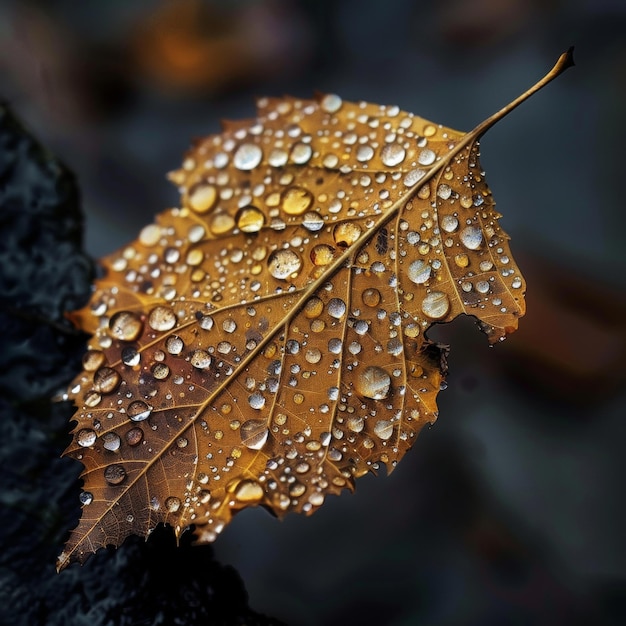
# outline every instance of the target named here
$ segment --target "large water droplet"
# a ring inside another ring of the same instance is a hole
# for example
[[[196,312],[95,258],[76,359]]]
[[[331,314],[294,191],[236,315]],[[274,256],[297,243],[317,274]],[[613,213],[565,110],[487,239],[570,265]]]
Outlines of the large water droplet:
[[[203,213],[209,211],[215,204],[217,197],[217,191],[215,186],[210,184],[198,184],[191,188],[188,194],[188,203],[191,209],[199,213]]]
[[[165,346],[168,352],[173,355],[179,355],[184,348],[184,341],[178,336],[174,335],[167,338]]]
[[[313,202],[313,195],[308,190],[298,187],[292,187],[285,192],[283,196],[282,207],[285,213],[289,215],[301,215],[307,211]]]
[[[346,247],[351,245],[358,240],[362,232],[361,226],[353,222],[345,222],[335,226],[333,230],[333,236],[334,240],[338,245]]]
[[[190,361],[193,367],[200,369],[206,369],[210,366],[212,361],[211,357],[207,351],[202,349],[198,349],[193,352]]]
[[[332,94],[327,94],[321,99],[320,105],[323,110],[328,113],[333,113],[337,111],[341,108],[342,104],[342,99],[338,95]]]
[[[139,351],[135,347],[131,346],[126,346],[122,349],[121,354],[122,362],[126,365],[130,367],[134,367],[140,363],[141,359],[141,355]]]
[[[377,307],[381,300],[381,294],[377,289],[373,288],[366,288],[362,293],[362,300],[365,305],[369,307]]]
[[[127,413],[129,417],[132,421],[138,422],[142,421],[146,419],[150,416],[152,409],[145,402],[140,400],[136,400],[131,403],[128,408]]]
[[[336,298],[331,298],[328,303],[327,310],[329,315],[334,318],[339,319],[343,318],[345,314],[347,309],[346,304],[342,299]]]
[[[148,324],[153,330],[160,331],[167,331],[172,329],[176,324],[176,316],[173,310],[169,307],[161,306],[157,306],[149,313]]]
[[[81,429],[77,434],[76,440],[78,444],[82,447],[89,447],[93,445],[96,441],[97,437],[96,432],[90,429]]]
[[[386,398],[389,394],[391,386],[391,379],[388,373],[378,366],[368,366],[357,376],[356,383],[357,392],[361,395],[370,398],[378,400]]]
[[[109,321],[109,327],[111,335],[115,338],[124,341],[133,341],[140,335],[143,329],[143,325],[138,316],[131,312],[127,311],[121,311],[114,314]]]
[[[245,143],[240,145],[233,157],[233,163],[235,167],[241,170],[251,170],[258,166],[261,161],[263,154],[261,149],[257,144]]]
[[[374,433],[381,439],[386,441],[386,440],[390,439],[393,433],[393,422],[386,420],[379,420],[374,427]]]
[[[324,221],[322,217],[317,213],[312,211],[306,213],[303,217],[303,227],[312,232],[316,232],[320,230],[324,225]]]
[[[475,226],[468,226],[461,231],[459,236],[461,241],[466,248],[473,250],[480,248],[483,238],[481,230]]]
[[[310,258],[314,265],[319,266],[324,266],[328,265],[333,262],[334,256],[334,248],[326,244],[320,244],[313,247],[310,254]]]
[[[94,371],[98,369],[105,361],[105,357],[104,353],[98,350],[94,350],[90,349],[85,354],[82,360],[83,368],[87,371]]]
[[[111,485],[118,485],[122,483],[126,478],[126,472],[122,466],[117,464],[114,464],[107,467],[104,472],[104,477],[106,481]]]
[[[263,497],[264,493],[262,486],[256,481],[247,479],[239,482],[234,490],[234,495],[239,502],[251,503],[260,501]]]
[[[262,393],[257,391],[250,395],[248,399],[249,404],[253,409],[260,410],[265,406],[266,400]]]
[[[249,233],[255,233],[260,231],[266,221],[263,212],[256,207],[251,205],[249,205],[240,209],[236,217],[237,226],[242,232]]]
[[[273,251],[268,258],[268,268],[271,275],[275,278],[285,280],[300,269],[302,264],[301,258],[292,249],[281,249]]]
[[[269,431],[265,420],[253,419],[244,422],[240,428],[240,435],[242,444],[251,449],[260,450],[265,444],[269,435]]]
[[[296,143],[293,147],[291,151],[291,159],[293,163],[298,164],[304,164],[308,162],[312,155],[312,149],[309,144],[301,143]]]
[[[385,166],[392,167],[399,165],[404,160],[406,153],[405,149],[399,143],[386,143],[381,150],[381,160]]]
[[[422,303],[421,307],[424,314],[433,319],[441,319],[446,316],[450,308],[450,302],[448,296],[444,292],[434,291],[428,294],[427,294]]]
[[[121,444],[121,439],[117,434],[113,432],[109,432],[102,436],[103,447],[108,450],[115,452],[120,448]]]
[[[374,155],[374,149],[369,145],[365,144],[359,146],[356,153],[356,157],[358,161],[362,162],[366,162],[372,159]]]
[[[143,439],[144,434],[142,430],[138,427],[134,427],[127,432],[125,436],[126,442],[131,446],[135,446],[139,444]]]
[[[427,263],[420,259],[418,259],[410,264],[408,268],[407,275],[411,281],[417,284],[422,284],[427,282],[431,275],[431,266]]]
[[[444,215],[441,220],[441,226],[443,230],[449,233],[454,232],[458,228],[459,222],[455,216],[451,215]]]
[[[426,171],[419,169],[413,169],[406,174],[403,181],[405,186],[410,187],[416,184],[420,179],[424,177]]]
[[[121,382],[121,378],[117,371],[108,367],[103,367],[95,372],[93,382],[95,390],[101,393],[107,394],[115,391]]]
[[[165,508],[168,513],[174,513],[178,512],[181,506],[181,501],[178,497],[172,496],[168,496],[165,500],[164,504]]]
[[[421,165],[427,166],[432,164],[435,161],[436,155],[434,151],[426,148],[421,151],[418,157],[418,163]]]

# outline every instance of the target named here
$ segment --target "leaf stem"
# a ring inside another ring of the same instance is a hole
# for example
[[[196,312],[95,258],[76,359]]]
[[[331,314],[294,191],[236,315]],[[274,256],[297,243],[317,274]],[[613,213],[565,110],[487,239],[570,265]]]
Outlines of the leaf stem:
[[[553,68],[542,78],[527,90],[511,102],[474,128],[467,136],[473,139],[479,139],[495,124],[530,97],[560,75],[570,67],[575,65],[573,57],[573,53],[574,47],[572,46],[566,52],[562,53]]]

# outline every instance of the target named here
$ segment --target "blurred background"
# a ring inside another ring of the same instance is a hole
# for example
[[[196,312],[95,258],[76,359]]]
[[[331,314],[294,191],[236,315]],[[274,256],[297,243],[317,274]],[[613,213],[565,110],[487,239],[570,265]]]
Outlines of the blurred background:
[[[453,128],[468,130],[519,94],[549,69],[562,51],[575,44],[577,65],[492,130],[482,142],[482,160],[516,258],[528,281],[528,312],[516,334],[492,350],[469,318],[436,328],[431,337],[452,345],[448,389],[440,394],[440,421],[425,431],[391,477],[361,478],[355,495],[331,499],[313,518],[290,517],[280,524],[261,509],[242,512],[214,545],[219,560],[236,568],[244,580],[252,607],[291,624],[491,625],[508,624],[626,624],[626,510],[623,485],[626,474],[626,291],[626,209],[621,181],[626,133],[626,4],[618,0],[380,0],[142,0],[136,1],[4,0],[0,5],[0,94],[41,141],[76,173],[84,199],[87,251],[97,258],[133,239],[156,212],[177,204],[177,192],[164,175],[176,167],[193,138],[219,132],[219,120],[253,116],[255,95],[312,95],[315,90],[339,93],[343,98],[392,104]]]

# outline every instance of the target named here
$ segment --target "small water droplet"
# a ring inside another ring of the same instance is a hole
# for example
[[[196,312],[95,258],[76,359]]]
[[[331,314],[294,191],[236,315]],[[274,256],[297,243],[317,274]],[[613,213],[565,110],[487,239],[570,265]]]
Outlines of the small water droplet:
[[[286,214],[295,216],[304,214],[310,207],[313,201],[313,195],[306,189],[299,187],[292,187],[283,194],[282,205],[283,210]]]
[[[109,327],[111,335],[116,339],[124,341],[132,341],[138,338],[143,329],[143,325],[138,316],[131,312],[127,311],[121,311],[114,314],[109,321]]]
[[[214,213],[210,220],[209,227],[211,233],[217,236],[223,235],[231,231],[235,225],[235,220],[230,214],[219,210],[218,212]]]
[[[449,233],[454,232],[458,228],[459,222],[455,216],[451,215],[444,215],[441,220],[441,226],[443,230]]]
[[[374,155],[374,151],[371,145],[363,144],[358,147],[356,154],[356,159],[361,162],[366,162],[372,159]]]
[[[430,165],[435,162],[436,155],[434,151],[430,149],[426,148],[421,151],[418,157],[418,164],[426,166]]]
[[[378,366],[368,366],[357,376],[356,383],[357,392],[361,395],[370,398],[378,400],[386,398],[389,394],[391,386],[391,379],[388,373]]]
[[[159,241],[161,237],[161,228],[155,224],[151,224],[146,226],[140,231],[139,238],[140,243],[147,247],[155,246]]]
[[[193,352],[190,361],[193,367],[200,369],[206,369],[210,366],[212,361],[211,357],[207,351],[202,349],[198,349]]]
[[[445,184],[440,184],[437,188],[437,196],[445,200],[449,199],[452,193],[452,190],[450,186]]]
[[[93,382],[95,390],[101,393],[107,394],[115,391],[121,382],[121,378],[117,371],[108,367],[102,367],[95,372]]]
[[[102,351],[90,349],[85,354],[82,360],[83,368],[87,371],[94,371],[98,369],[105,361],[105,356]]]
[[[346,313],[347,308],[345,303],[342,299],[336,298],[331,298],[328,303],[327,310],[330,316],[336,319],[342,319]]]
[[[420,169],[413,169],[406,174],[404,178],[403,182],[405,186],[410,187],[414,186],[417,182],[423,178],[426,172]]]
[[[241,144],[233,156],[233,165],[238,169],[246,171],[251,170],[257,167],[261,161],[263,154],[261,149],[258,145],[250,143]]]
[[[386,143],[381,150],[381,160],[384,165],[388,167],[393,167],[398,165],[405,159],[406,153],[405,149],[399,143]]]
[[[236,219],[237,226],[243,233],[255,233],[260,231],[264,225],[265,221],[265,214],[255,206],[249,205],[240,209],[237,214]]]
[[[181,506],[181,501],[178,497],[172,496],[168,496],[165,500],[164,504],[165,508],[168,513],[177,513]]]
[[[431,266],[427,263],[420,259],[414,261],[409,265],[407,273],[408,276],[411,281],[417,284],[422,284],[427,282],[431,275]]]
[[[89,447],[93,445],[96,441],[97,437],[96,433],[90,429],[81,429],[77,434],[76,440],[78,444],[82,447]]]
[[[488,281],[478,281],[476,284],[476,290],[480,293],[485,294],[489,292],[490,286]]]
[[[126,478],[126,472],[122,466],[117,464],[114,464],[107,467],[104,472],[104,477],[106,481],[111,485],[118,485],[122,483]]]
[[[269,431],[265,420],[253,419],[244,422],[240,428],[240,436],[243,445],[254,450],[259,450],[263,448],[269,436]]]
[[[125,346],[121,352],[122,362],[126,365],[130,367],[134,367],[140,363],[141,358],[141,354],[135,347],[131,346]]]
[[[144,434],[142,430],[138,427],[134,427],[127,432],[125,436],[126,442],[131,446],[135,446],[139,444],[143,439]]]
[[[215,204],[217,197],[217,190],[215,186],[210,184],[197,184],[189,190],[187,202],[190,208],[196,212],[200,213],[204,213],[210,210]]]
[[[381,300],[381,294],[377,289],[373,288],[366,288],[362,293],[362,300],[365,305],[369,307],[377,307]]]
[[[381,439],[386,441],[386,440],[390,439],[393,433],[393,423],[388,420],[379,420],[374,427],[374,433]]]
[[[140,400],[135,401],[131,402],[127,410],[127,414],[132,421],[138,422],[142,421],[146,419],[150,416],[152,409],[145,402]]]
[[[312,232],[316,232],[322,229],[324,225],[324,221],[320,214],[312,211],[306,213],[303,217],[303,225],[308,231]]]
[[[464,246],[471,250],[477,250],[481,245],[483,238],[482,232],[478,227],[474,226],[468,226],[460,232],[459,237],[461,241]]]
[[[328,265],[333,262],[334,256],[334,248],[326,244],[320,244],[313,247],[310,254],[310,258],[314,265],[319,266],[324,266]]]
[[[174,335],[167,338],[165,346],[168,352],[173,355],[179,355],[184,348],[184,341],[178,336]]]
[[[266,401],[265,397],[261,393],[257,391],[250,395],[248,399],[249,405],[254,409],[258,410],[262,409],[265,405]]]
[[[268,268],[271,275],[275,278],[285,280],[298,271],[301,267],[302,261],[296,252],[290,249],[280,249],[272,252],[268,258]]]
[[[176,316],[173,310],[169,307],[162,306],[158,306],[153,308],[148,317],[148,324],[153,330],[161,332],[171,330],[176,324]]]
[[[238,501],[248,503],[258,502],[263,498],[264,492],[262,486],[257,481],[246,479],[238,482],[234,490],[234,496]]]
[[[333,237],[336,244],[340,246],[346,247],[355,243],[361,235],[362,231],[361,227],[357,223],[351,222],[343,222],[343,223],[336,225],[333,231]]]
[[[308,162],[312,155],[312,149],[309,144],[301,143],[296,143],[293,147],[291,151],[291,159],[293,163],[298,164],[304,164]]]
[[[102,436],[103,446],[107,450],[115,452],[120,448],[121,444],[121,439],[117,434],[113,432],[109,432]]]
[[[80,494],[79,499],[82,505],[86,506],[90,505],[93,501],[93,494],[90,492],[85,491]]]
[[[322,99],[320,103],[320,107],[327,113],[334,113],[338,111],[342,106],[342,99],[338,95],[332,94],[326,94]]]
[[[421,307],[424,314],[433,319],[441,319],[446,316],[450,308],[450,302],[448,296],[444,292],[434,291],[424,296]]]

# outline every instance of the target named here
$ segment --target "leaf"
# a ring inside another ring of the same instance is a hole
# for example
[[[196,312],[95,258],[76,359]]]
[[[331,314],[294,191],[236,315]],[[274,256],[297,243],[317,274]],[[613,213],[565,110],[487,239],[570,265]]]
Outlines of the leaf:
[[[391,471],[413,443],[420,429],[437,418],[436,398],[445,374],[445,350],[425,337],[432,324],[450,321],[463,312],[475,316],[493,344],[515,329],[524,310],[524,281],[513,260],[479,162],[478,140],[491,126],[573,63],[570,51],[534,87],[466,135],[388,106],[345,102],[331,94],[309,101],[292,98],[259,100],[257,119],[224,124],[223,134],[199,141],[171,178],[182,189],[181,207],[162,212],[129,246],[102,260],[107,275],[98,281],[90,305],[70,316],[80,328],[92,334],[81,372],[68,393],[79,407],[68,455],[84,463],[83,514],[58,562],[59,569],[109,544],[118,545],[130,534],[146,535],[159,523],[172,524],[177,535],[193,524],[198,543],[211,542],[240,508],[261,504],[280,517],[291,511],[313,513],[329,495],[354,488],[354,479],[385,464]]]

